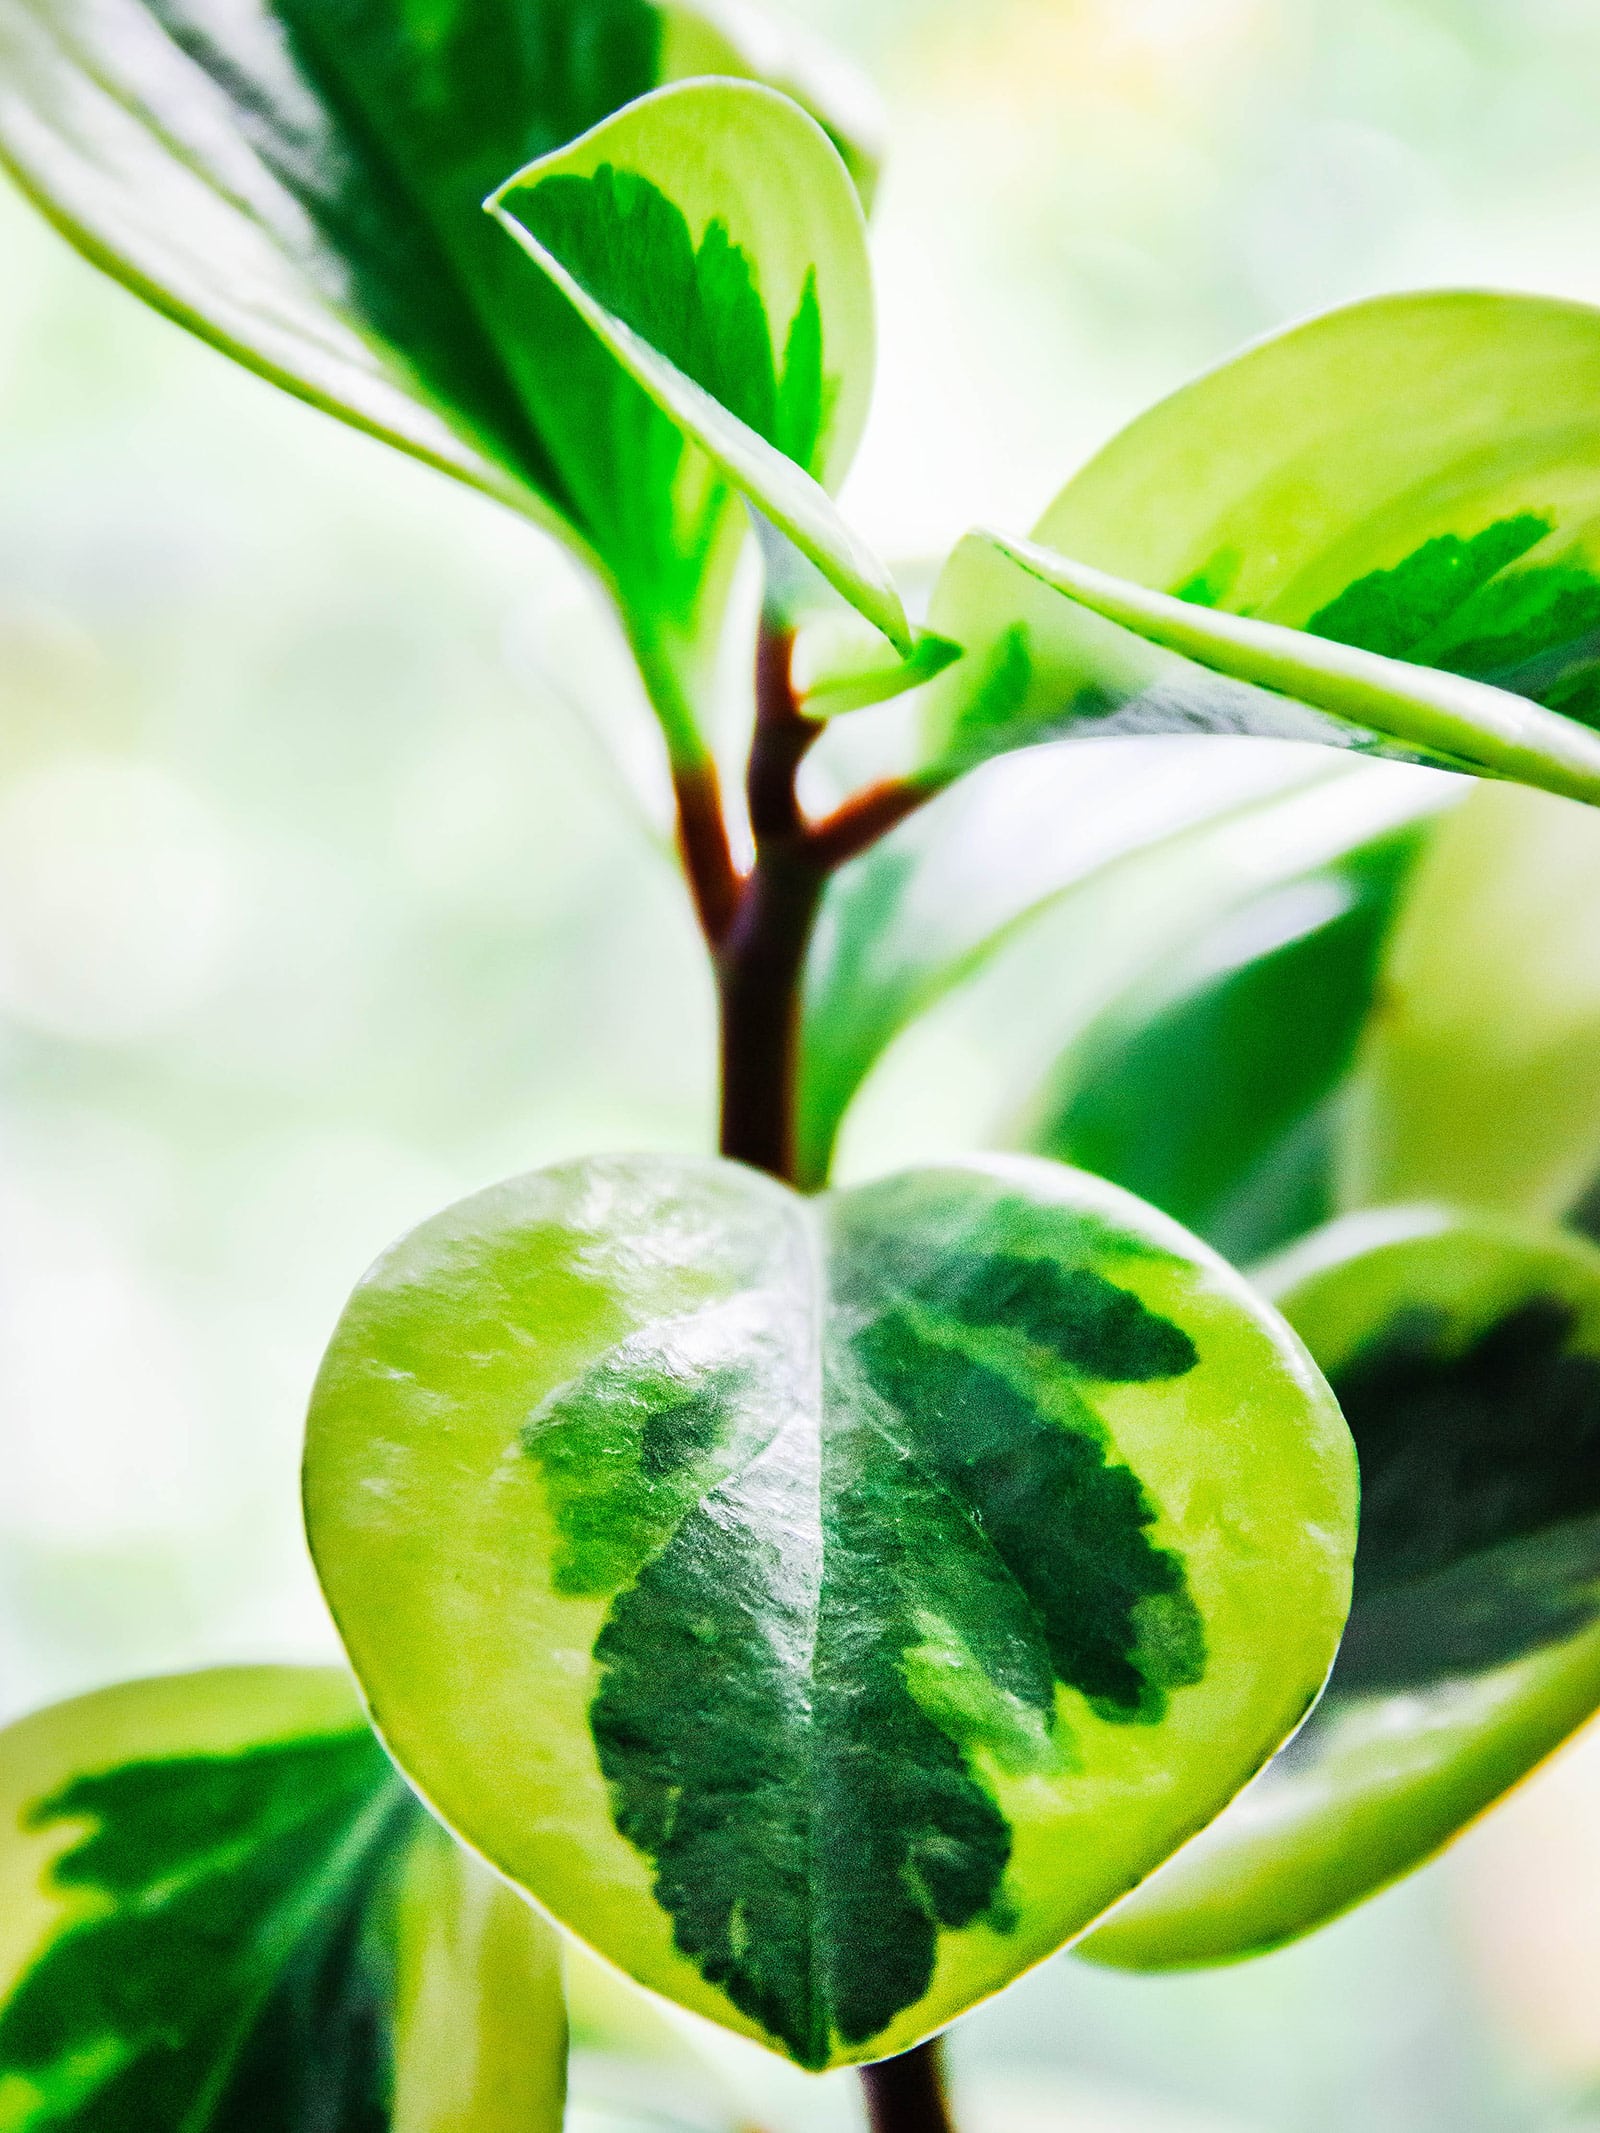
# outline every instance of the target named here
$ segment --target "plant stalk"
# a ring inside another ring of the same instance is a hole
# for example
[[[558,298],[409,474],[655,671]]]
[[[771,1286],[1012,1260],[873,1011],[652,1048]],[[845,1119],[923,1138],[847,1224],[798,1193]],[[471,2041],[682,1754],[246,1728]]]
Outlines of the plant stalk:
[[[802,977],[805,957],[827,870],[813,845],[797,796],[798,769],[822,727],[799,711],[790,679],[791,631],[764,624],[757,652],[755,728],[747,772],[747,799],[755,855],[726,930],[714,946],[721,1024],[721,1153],[793,1183],[796,1173],[795,1112]]]
[[[906,2052],[861,2068],[871,2133],[956,2133],[949,2111],[943,2075],[941,2040],[935,2037]]]

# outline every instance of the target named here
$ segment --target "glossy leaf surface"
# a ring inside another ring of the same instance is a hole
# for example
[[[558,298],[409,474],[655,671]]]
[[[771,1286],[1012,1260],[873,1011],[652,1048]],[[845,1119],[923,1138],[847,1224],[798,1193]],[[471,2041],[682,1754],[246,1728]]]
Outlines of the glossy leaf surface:
[[[1106,1962],[1153,1968],[1217,1961],[1271,1947],[1323,1923],[1430,1856],[1600,1707],[1600,1252],[1577,1238],[1391,1209],[1345,1219],[1286,1257],[1270,1286],[1329,1374],[1358,1444],[1363,1502],[1351,1619],[1325,1698],[1303,1731],[1254,1788],[1093,1938],[1084,1952]]]
[[[634,616],[676,645],[714,610],[737,524],[721,485],[559,295],[481,211],[484,197],[512,172],[684,70],[748,74],[760,63],[804,97],[849,147],[860,97],[836,91],[759,18],[630,0],[450,0],[424,7],[386,0],[0,0],[0,154],[73,243],[168,314],[294,393],[531,512],[601,564]]]
[[[852,603],[907,652],[910,629],[889,575],[838,516],[825,491],[844,477],[870,401],[874,354],[873,298],[863,215],[844,165],[819,126],[788,99],[756,85],[704,80],[659,90],[513,177],[494,197],[493,212],[574,305],[626,372]]]
[[[952,766],[1050,732],[1244,731],[1430,754],[1589,796],[1596,760],[1583,723],[1593,717],[1594,636],[1600,603],[1594,529],[1600,498],[1600,311],[1548,299],[1441,292],[1374,300],[1332,313],[1246,351],[1139,418],[1070,482],[1033,531],[1032,546],[1080,598],[1071,602],[979,536],[958,549],[935,596],[929,624],[968,646],[968,657],[928,692],[931,745]],[[1508,692],[1569,715],[1559,728],[1503,701]],[[1286,626],[1318,642],[1262,636],[1228,618]],[[1440,672],[1411,677],[1362,662],[1397,659]],[[1503,693],[1458,693],[1447,673]],[[1219,659],[1230,679],[1194,662]],[[1410,691],[1410,709],[1384,695]]]
[[[348,1306],[317,1383],[307,1451],[307,1520],[325,1588],[392,1752],[442,1815],[576,1932],[643,1982],[812,2066],[882,2056],[924,2036],[1058,1946],[1213,1815],[1297,1721],[1322,1680],[1346,1607],[1355,1487],[1347,1433],[1300,1347],[1230,1269],[1139,1203],[1062,1167],[1015,1159],[911,1173],[815,1201],[727,1162],[637,1156],[562,1166],[481,1194],[426,1224],[379,1262]]]
[[[259,1667],[174,1677],[113,1688],[39,1713],[0,1733],[0,2123],[18,2133],[139,2133],[181,2127],[197,2133],[532,2133],[561,2126],[565,2042],[555,1937],[530,1908],[469,1857],[421,1810],[372,1735],[343,1674]]]

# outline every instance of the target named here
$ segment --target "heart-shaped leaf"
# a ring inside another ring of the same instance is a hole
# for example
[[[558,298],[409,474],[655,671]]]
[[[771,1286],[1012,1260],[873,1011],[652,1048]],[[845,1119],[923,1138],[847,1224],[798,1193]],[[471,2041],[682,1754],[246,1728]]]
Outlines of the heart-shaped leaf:
[[[1024,545],[971,537],[954,555],[930,608],[930,626],[964,644],[968,655],[928,692],[931,748],[950,768],[1050,732],[1246,731],[1427,756],[1593,798],[1600,754],[1580,722],[1596,717],[1594,634],[1600,622],[1600,310],[1547,299],[1437,292],[1358,303],[1261,344],[1179,392],[1131,425],[1066,486]],[[1505,700],[1512,693],[1571,716],[1560,726]],[[1288,639],[1250,624],[1289,626]]]
[[[1281,1321],[1222,1262],[1126,1194],[1058,1166],[1017,1158],[917,1172],[809,1201],[756,1172],[718,1161],[636,1156],[565,1165],[486,1192],[427,1223],[378,1262],[347,1307],[314,1392],[305,1475],[309,1533],[325,1588],[392,1752],[442,1816],[582,1937],[646,1984],[813,2067],[890,2054],[934,2030],[1080,1930],[1218,1810],[1294,1726],[1319,1688],[1345,1612],[1355,1493],[1349,1441],[1326,1389]]]
[[[555,1936],[528,1906],[467,1855],[421,1810],[374,1738],[342,1673],[259,1667],[145,1681],[81,1697],[0,1732],[0,2122],[12,2133],[240,2133],[385,2133],[557,2133],[562,2121],[565,2036]]]
[[[1600,1252],[1579,1239],[1419,1211],[1390,1210],[1346,1218],[1287,1256],[1271,1285],[1330,1376],[1356,1440],[1362,1471],[1362,1519],[1350,1623],[1324,1700],[1289,1752],[1201,1838],[1084,1945],[1095,1960],[1142,1969],[1210,1962],[1270,1948],[1317,1926],[1425,1860],[1600,1708]]]
[[[809,103],[866,178],[872,163],[849,70],[812,65],[759,15],[741,33],[731,10],[636,0],[141,0],[0,0],[0,155],[78,248],[168,314],[290,391],[531,513],[603,570],[642,639],[676,745],[695,746],[684,692],[720,598],[742,518],[716,476],[604,349],[562,296],[482,213],[483,198],[517,168],[590,128],[613,110],[686,71],[763,72]]]
[[[659,89],[514,176],[494,195],[493,211],[653,401],[864,615],[909,655],[913,638],[889,574],[842,521],[826,491],[843,479],[866,419],[874,361],[873,298],[862,210],[844,165],[820,127],[787,98],[754,84],[702,80]]]

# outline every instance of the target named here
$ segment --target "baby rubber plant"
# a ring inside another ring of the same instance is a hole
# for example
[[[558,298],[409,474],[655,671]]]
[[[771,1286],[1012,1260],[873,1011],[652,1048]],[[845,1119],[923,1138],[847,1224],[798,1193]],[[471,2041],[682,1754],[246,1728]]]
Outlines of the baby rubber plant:
[[[1443,294],[1361,304],[1253,351],[1139,421],[1070,484],[1029,538],[975,532],[945,564],[923,622],[834,505],[870,399],[874,323],[863,210],[874,154],[849,79],[758,17],[653,0],[0,0],[0,145],[21,183],[80,248],[162,309],[287,389],[482,490],[564,542],[609,593],[659,723],[677,797],[680,851],[722,1003],[721,1152],[595,1156],[498,1185],[422,1224],[361,1280],[313,1392],[304,1483],[311,1548],[364,1700],[324,1673],[256,1669],[119,1688],[22,1722],[1,1746],[0,2124],[33,2129],[510,2129],[558,2121],[563,2055],[550,1919],[644,1986],[811,2069],[861,2063],[879,2133],[932,2133],[947,2122],[931,2039],[965,2010],[1091,1928],[1219,1815],[1307,1717],[1340,1646],[1357,1539],[1356,1455],[1334,1394],[1286,1317],[1207,1243],[1128,1189],[1039,1153],[976,1157],[830,1189],[826,1150],[855,1078],[891,1032],[1005,930],[980,878],[913,905],[910,837],[1006,752],[1103,734],[1258,734],[1600,796],[1587,554],[1600,497],[1600,312],[1539,299]],[[753,515],[767,560],[742,796],[718,789],[707,706]],[[821,815],[802,804],[800,767],[829,722],[903,696],[904,760]],[[1516,626],[1440,651],[1421,593],[1384,628],[1383,571],[1451,587],[1493,558]],[[1386,1533],[1435,1515],[1409,1477],[1385,1506]]]

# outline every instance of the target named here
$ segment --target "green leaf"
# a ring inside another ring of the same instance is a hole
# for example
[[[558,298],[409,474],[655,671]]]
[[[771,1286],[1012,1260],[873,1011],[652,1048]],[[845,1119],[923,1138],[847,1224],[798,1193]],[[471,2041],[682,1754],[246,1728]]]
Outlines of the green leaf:
[[[862,211],[848,174],[820,127],[779,93],[751,84],[703,80],[661,89],[605,121],[571,145],[532,163],[499,189],[490,204],[495,215],[580,312],[622,367],[669,417],[862,614],[909,656],[911,630],[889,574],[840,519],[826,491],[842,480],[864,425],[874,362],[872,286]]]
[[[1600,1708],[1600,1252],[1579,1239],[1420,1210],[1388,1210],[1344,1219],[1285,1258],[1269,1285],[1330,1376],[1357,1443],[1362,1475],[1362,1516],[1350,1623],[1324,1700],[1300,1736],[1251,1792],[1085,1945],[1093,1959],[1141,1969],[1211,1962],[1266,1949],[1310,1930],[1424,1861]]]
[[[899,657],[878,631],[865,628],[858,617],[833,611],[817,618],[797,637],[792,674],[801,708],[811,718],[825,719],[882,704],[926,683],[961,656],[961,647],[931,632],[917,631],[909,657]]]
[[[713,471],[602,348],[568,304],[481,213],[483,197],[508,174],[682,71],[765,72],[808,100],[847,147],[862,103],[846,77],[841,94],[763,18],[632,0],[81,0],[0,0],[0,156],[77,247],[169,315],[288,390],[532,514],[601,568],[648,646],[680,747],[694,745],[681,696],[720,604],[742,518]]]
[[[1259,733],[1265,737],[1324,738],[1331,744],[1518,781],[1591,804],[1600,799],[1600,735],[1511,691],[1468,677],[1385,657],[1302,630],[1213,610],[1201,603],[1154,592],[1028,542],[988,535],[999,551],[1036,579],[1109,621],[1230,680],[1294,700],[1290,706],[1189,691],[1179,707],[1162,706],[1155,715],[1180,730]],[[1153,731],[1148,704],[1142,715],[1129,709],[1114,714],[1121,731]],[[1304,728],[1302,705],[1335,722],[1323,736]]]
[[[1307,749],[1271,750],[1194,740],[1055,745],[996,760],[965,778],[829,883],[806,971],[798,1110],[802,1178],[821,1183],[849,1105],[897,1039],[914,1050],[919,1040],[911,1026],[948,998],[994,986],[1007,1031],[1007,1083],[974,1129],[974,1147],[1034,1129],[1013,1114],[1058,1073],[1062,1054],[1154,968],[1182,953],[1200,929],[1268,892],[1279,893],[1304,870],[1432,810],[1457,790],[1457,781]]]
[[[1532,297],[1435,292],[1357,303],[1262,343],[1189,385],[1132,424],[1065,487],[1024,544],[970,537],[950,560],[929,621],[968,653],[928,694],[929,746],[946,770],[1051,732],[1251,731],[1441,760],[1592,799],[1600,757],[1582,726],[1554,724],[1504,697],[1510,692],[1592,721],[1600,614],[1599,310]],[[1397,674],[1384,658],[1427,668]]]
[[[1268,844],[1259,861],[1266,892],[1217,905],[1217,865],[1202,839],[1154,847],[1122,868],[1118,888],[1131,903],[1161,892],[1184,917],[1178,936],[1128,956],[1112,994],[1074,1024],[1017,1134],[1021,1144],[1107,1175],[1187,1223],[1237,1262],[1249,1262],[1344,1208],[1427,1197],[1547,1219],[1575,1206],[1600,1166],[1600,990],[1590,946],[1600,919],[1600,828],[1586,811],[1536,794],[1483,786],[1448,804],[1453,781],[1441,780],[1389,823],[1352,816],[1330,864],[1269,876],[1270,847],[1286,841],[1267,810],[1241,831]],[[1108,919],[1089,886],[1057,904],[1058,944],[1035,956],[1034,988],[1048,992],[1052,959],[1070,966]]]
[[[306,1473],[308,1524],[321,1577],[388,1744],[440,1814],[581,1937],[647,1985],[812,2067],[885,2055],[926,2035],[1071,1937],[1217,1811],[1297,1722],[1320,1684],[1344,1615],[1355,1505],[1348,1439],[1324,1387],[1280,1322],[1224,1264],[1128,1196],[1056,1165],[1003,1159],[904,1175],[814,1200],[729,1162],[638,1156],[567,1165],[495,1188],[426,1223],[379,1262],[346,1308],[313,1395]]]
[[[1238,1264],[1249,1264],[1333,1217],[1351,1069],[1369,1023],[1389,932],[1431,829],[1438,799],[1428,811],[1230,909],[1147,970],[1081,1032],[1051,1076],[1025,1137],[1035,1151],[1091,1169],[1160,1206]]]
[[[1439,827],[1412,884],[1384,962],[1382,1001],[1361,1049],[1341,1157],[1340,1200],[1346,1206],[1434,1196],[1522,1215],[1556,1217],[1577,1201],[1600,1167],[1600,964],[1593,947],[1600,930],[1600,828],[1587,811],[1531,793],[1485,788]]]
[[[340,1673],[255,1667],[145,1681],[85,1696],[21,1721],[0,1735],[0,2122],[12,2133],[149,2133],[155,2128],[240,2133],[532,2133],[561,2126],[565,2042],[554,1935],[430,1820],[395,1774]]]

